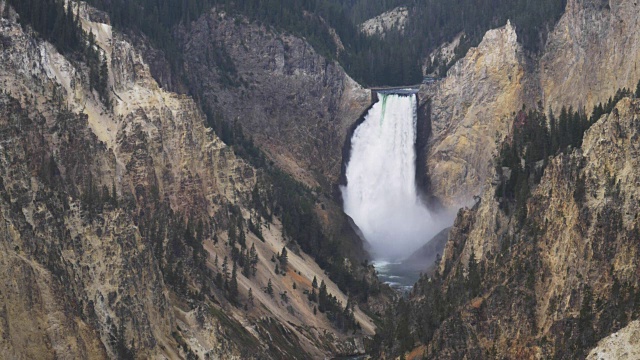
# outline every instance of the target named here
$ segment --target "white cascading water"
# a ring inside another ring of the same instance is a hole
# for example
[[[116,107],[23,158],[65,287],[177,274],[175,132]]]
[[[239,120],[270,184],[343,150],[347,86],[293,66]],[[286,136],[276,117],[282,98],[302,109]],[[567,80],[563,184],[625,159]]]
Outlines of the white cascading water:
[[[435,219],[419,198],[415,181],[416,163],[415,145],[416,137],[417,105],[417,95],[379,94],[380,99],[368,112],[363,123],[357,127],[351,140],[351,154],[346,171],[347,185],[341,188],[344,202],[344,210],[354,221],[370,245],[375,260],[394,261],[404,258],[431,239],[443,226],[438,226]]]

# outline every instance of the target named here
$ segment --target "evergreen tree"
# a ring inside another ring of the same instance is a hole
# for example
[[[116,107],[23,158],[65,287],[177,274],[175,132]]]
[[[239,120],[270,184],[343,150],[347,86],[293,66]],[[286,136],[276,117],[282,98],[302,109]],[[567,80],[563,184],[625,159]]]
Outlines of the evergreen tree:
[[[566,107],[562,106],[561,112],[558,123],[558,133],[559,143],[560,149],[565,149],[569,144],[568,138],[569,130],[569,114],[567,111]]]
[[[280,257],[279,256],[280,267],[283,273],[286,273],[288,265],[288,256],[287,252],[286,247],[283,247]]]
[[[237,271],[237,266],[235,262],[234,261],[233,266],[231,278],[229,284],[229,289],[230,299],[233,301],[237,300],[238,292]]]
[[[109,99],[108,92],[108,87],[109,75],[106,55],[105,53],[102,57],[102,61],[100,67],[100,73],[99,92],[101,96],[102,101],[106,103]]]
[[[251,272],[255,277],[257,270],[257,265],[259,260],[256,248],[255,247],[255,243],[254,245],[253,243],[249,253],[250,262]]]
[[[637,85],[636,91],[635,94],[636,98],[640,98],[640,80]]]
[[[315,289],[316,288],[312,288],[312,290],[309,294],[308,296],[308,300],[311,302],[316,302],[317,300],[317,295]]]
[[[270,278],[268,281],[268,284],[266,290],[267,294],[269,294],[272,298],[274,293],[272,282]]]
[[[202,220],[203,219],[199,219],[197,223],[196,228],[194,232],[194,234],[196,238],[197,243],[202,243],[202,240],[203,242],[205,236],[204,233],[204,226]]]
[[[236,229],[235,225],[231,224],[229,227],[228,232],[228,245],[233,248],[234,248],[237,241],[237,236]]]
[[[476,261],[474,252],[472,252],[469,259],[468,268],[468,277],[469,290],[471,294],[471,297],[475,297],[479,294],[481,283],[481,275],[479,269],[478,263]]]
[[[322,280],[321,283],[319,290],[318,299],[318,307],[320,311],[321,312],[325,312],[327,309],[328,304],[329,300],[329,296],[327,290],[324,280]]]
[[[248,303],[252,308],[254,304],[254,297],[252,292],[252,288],[249,288],[248,295]]]
[[[243,275],[247,278],[249,278],[251,274],[251,262],[248,254],[247,254],[243,256],[244,258],[243,263],[243,267],[242,271]]]
[[[396,333],[395,337],[399,340],[400,352],[403,353],[409,350],[413,347],[414,341],[413,337],[410,330],[409,323],[410,309],[408,305],[403,298],[400,298],[397,307],[399,315],[397,320]]]
[[[244,231],[244,229],[242,225],[242,220],[239,220],[238,223],[239,232],[238,230],[239,235],[238,238],[238,242],[241,246],[242,249],[246,248],[246,235]]]
[[[228,265],[228,260],[227,256],[225,256],[222,266],[222,274],[224,282],[224,286],[226,290],[228,287],[229,282]]]
[[[312,282],[312,286],[314,289],[318,287],[316,276],[314,275],[313,281]]]

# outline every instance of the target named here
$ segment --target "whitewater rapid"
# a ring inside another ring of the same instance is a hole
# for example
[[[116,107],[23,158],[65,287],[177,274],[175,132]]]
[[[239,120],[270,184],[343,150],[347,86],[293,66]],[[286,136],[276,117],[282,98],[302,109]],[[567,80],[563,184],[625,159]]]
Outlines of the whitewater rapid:
[[[416,155],[415,151],[417,110],[417,95],[381,94],[378,101],[367,114],[363,123],[356,128],[351,140],[351,154],[346,170],[347,185],[341,188],[345,213],[352,218],[371,247],[373,258],[380,260],[395,261],[406,257],[429,240],[442,228],[419,198],[416,182]]]

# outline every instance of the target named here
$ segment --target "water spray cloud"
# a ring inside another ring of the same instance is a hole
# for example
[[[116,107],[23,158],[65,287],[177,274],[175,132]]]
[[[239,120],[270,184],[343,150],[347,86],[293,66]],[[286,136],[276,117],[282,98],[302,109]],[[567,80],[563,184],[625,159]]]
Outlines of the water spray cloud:
[[[344,210],[354,221],[371,247],[374,259],[395,261],[405,257],[427,242],[438,232],[448,225],[439,216],[432,214],[420,200],[415,182],[416,156],[415,152],[417,109],[416,95],[380,94],[380,101],[371,108],[364,121],[355,131],[351,140],[351,155],[346,171],[347,185],[341,188],[344,202]]]

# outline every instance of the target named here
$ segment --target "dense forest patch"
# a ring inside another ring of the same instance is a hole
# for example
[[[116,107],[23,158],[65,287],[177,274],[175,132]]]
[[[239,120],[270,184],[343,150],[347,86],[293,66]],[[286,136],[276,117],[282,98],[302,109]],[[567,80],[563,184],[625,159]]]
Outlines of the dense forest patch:
[[[469,47],[477,45],[486,31],[504,25],[509,18],[516,25],[519,39],[529,51],[538,51],[544,46],[546,35],[563,13],[567,0],[526,1],[422,0],[407,1],[393,0],[364,1],[360,0],[345,1],[331,0],[202,0],[88,0],[91,4],[108,12],[115,27],[127,30],[139,31],[147,35],[166,55],[174,70],[179,69],[182,62],[180,48],[172,34],[174,28],[179,24],[188,25],[204,13],[214,7],[231,13],[243,15],[278,31],[284,31],[306,38],[318,52],[329,58],[338,60],[352,77],[365,86],[417,84],[422,80],[422,59],[443,42],[450,41],[461,32],[467,35],[456,53],[458,58],[464,55]],[[358,23],[398,6],[407,6],[411,12],[404,32],[391,31],[383,38],[366,36],[358,31]],[[336,31],[345,47],[344,51],[338,51],[331,29]],[[436,64],[437,68],[447,69]]]

